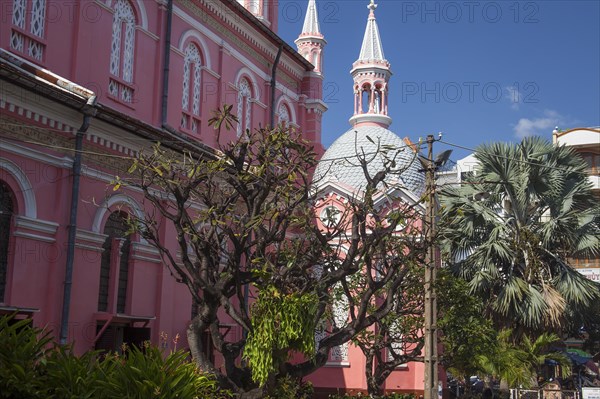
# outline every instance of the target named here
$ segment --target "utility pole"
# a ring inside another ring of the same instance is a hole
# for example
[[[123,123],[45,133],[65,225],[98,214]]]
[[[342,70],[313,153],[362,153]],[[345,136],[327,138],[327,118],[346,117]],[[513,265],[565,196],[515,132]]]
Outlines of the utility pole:
[[[427,135],[428,154],[427,159],[423,163],[426,179],[427,206],[424,226],[427,249],[424,287],[425,291],[424,322],[424,335],[425,340],[424,361],[425,368],[424,373],[424,399],[437,399],[438,395],[438,382],[437,323],[437,301],[435,287],[437,274],[436,249],[433,243],[435,235],[436,212],[435,197],[435,172],[438,166],[433,159],[433,143],[436,141],[433,135]]]

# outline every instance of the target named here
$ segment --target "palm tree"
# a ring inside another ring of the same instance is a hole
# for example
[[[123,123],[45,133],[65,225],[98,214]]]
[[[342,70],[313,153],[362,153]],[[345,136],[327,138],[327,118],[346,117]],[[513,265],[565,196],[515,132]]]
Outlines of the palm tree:
[[[442,204],[440,230],[445,255],[454,273],[467,281],[472,293],[480,295],[484,300],[488,314],[492,316],[498,327],[515,327],[516,336],[526,332],[557,331],[565,325],[565,314],[582,312],[600,298],[600,285],[585,278],[570,265],[570,258],[597,256],[600,252],[600,208],[591,191],[584,161],[567,147],[556,147],[541,138],[526,138],[519,144],[495,143],[479,147],[475,154],[479,162],[478,168],[461,186],[443,190],[440,200]]]
[[[503,329],[497,333],[495,342],[491,346],[491,350],[487,353],[476,356],[476,360],[480,367],[490,376],[501,379],[500,388],[504,390],[514,387],[521,386],[529,388],[537,386],[541,368],[547,360],[553,360],[561,366],[563,375],[571,375],[571,360],[563,353],[551,350],[551,345],[558,343],[561,339],[558,335],[551,333],[543,333],[534,340],[525,335],[518,342],[514,343],[514,335],[512,329]]]

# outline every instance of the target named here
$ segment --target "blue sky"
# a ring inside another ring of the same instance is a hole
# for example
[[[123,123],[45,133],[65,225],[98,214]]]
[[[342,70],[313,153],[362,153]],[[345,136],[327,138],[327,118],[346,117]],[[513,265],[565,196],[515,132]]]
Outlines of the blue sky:
[[[500,141],[519,141],[521,137],[536,134],[551,139],[551,132],[556,125],[565,130],[571,127],[600,125],[600,1],[416,1],[378,0],[376,14],[385,53],[394,73],[390,82],[389,114],[394,119],[390,129],[400,136],[416,141],[421,137],[443,131],[443,141],[467,147],[474,147],[485,142]],[[324,96],[329,108],[323,119],[323,142],[326,147],[349,128],[348,120],[352,112],[352,79],[349,73],[352,64],[358,56],[368,15],[367,0],[317,0],[321,30],[328,42],[324,55]],[[280,0],[279,34],[288,42],[293,43],[301,29],[308,0]],[[455,148],[453,157],[456,161],[470,152]],[[436,153],[447,147],[441,144],[436,147]]]

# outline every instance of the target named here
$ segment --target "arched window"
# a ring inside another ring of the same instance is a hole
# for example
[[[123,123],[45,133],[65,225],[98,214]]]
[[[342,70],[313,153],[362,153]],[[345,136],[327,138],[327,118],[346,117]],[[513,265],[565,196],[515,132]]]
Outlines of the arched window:
[[[110,72],[112,76],[109,82],[109,94],[126,103],[131,103],[133,99],[133,89],[132,85],[133,81],[134,54],[135,36],[135,15],[132,7],[127,0],[117,0],[114,7],[110,63]]]
[[[370,86],[366,85],[362,87],[361,96],[361,112],[364,114],[369,112],[370,108],[370,104],[371,90]]]
[[[104,233],[107,237],[103,246],[103,251],[101,259],[100,284],[99,288],[98,311],[110,311],[109,306],[109,292],[111,292],[111,275],[118,271],[116,282],[117,296],[116,312],[121,314],[125,312],[129,267],[129,258],[131,242],[131,237],[127,235],[128,227],[126,214],[117,211],[110,214],[107,221],[104,229]]]
[[[46,4],[46,0],[13,0],[12,27],[11,31],[10,46],[13,49],[39,61],[43,60],[45,46],[40,39],[44,39],[45,26]]]
[[[238,137],[241,137],[242,133],[251,128],[251,101],[252,93],[251,86],[247,79],[243,78],[238,82],[238,110],[237,114],[239,121],[237,129],[237,133]]]
[[[14,206],[12,193],[8,186],[4,182],[0,181],[0,303],[4,302],[8,268],[8,257],[10,236],[11,222],[14,210]]]
[[[285,125],[285,126],[289,125],[290,119],[290,113],[287,105],[283,103],[279,105],[278,114],[279,123]]]
[[[182,108],[182,112],[181,127],[196,133],[198,128],[200,111],[201,91],[201,69],[202,63],[200,53],[198,49],[195,45],[190,43],[185,50],[184,62],[183,79]]]
[[[348,322],[349,310],[349,304],[347,296],[343,294],[339,298],[335,298],[332,305],[333,325],[333,329],[340,329],[346,326]],[[337,363],[341,363],[348,362],[349,358],[348,353],[349,346],[347,342],[338,346],[331,348],[330,355],[330,361]],[[340,283],[337,283],[333,290],[341,291],[342,288]]]

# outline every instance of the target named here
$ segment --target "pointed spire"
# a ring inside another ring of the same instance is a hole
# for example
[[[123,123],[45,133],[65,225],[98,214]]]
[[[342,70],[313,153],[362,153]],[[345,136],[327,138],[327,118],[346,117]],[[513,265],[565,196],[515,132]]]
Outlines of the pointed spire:
[[[362,45],[359,57],[359,61],[370,61],[375,60],[384,62],[385,58],[381,41],[379,31],[374,12],[377,7],[373,0],[370,3],[367,7],[370,11]]]
[[[388,100],[389,96],[388,83],[392,74],[389,63],[385,58],[375,14],[376,5],[374,0],[370,0],[368,7],[370,11],[359,57],[354,63],[351,71],[354,81],[354,114],[350,119],[350,123],[354,126],[361,124],[373,124],[388,128],[392,121],[388,114]]]
[[[320,31],[317,11],[316,0],[309,0],[307,11],[302,31],[299,36],[295,41],[299,53],[315,66],[314,72],[321,74],[322,72],[322,54],[326,41]]]
[[[305,18],[302,32],[301,36],[305,35],[310,36],[317,35],[321,35],[320,31],[318,18],[317,13],[317,9],[315,0],[309,0],[307,12]]]

